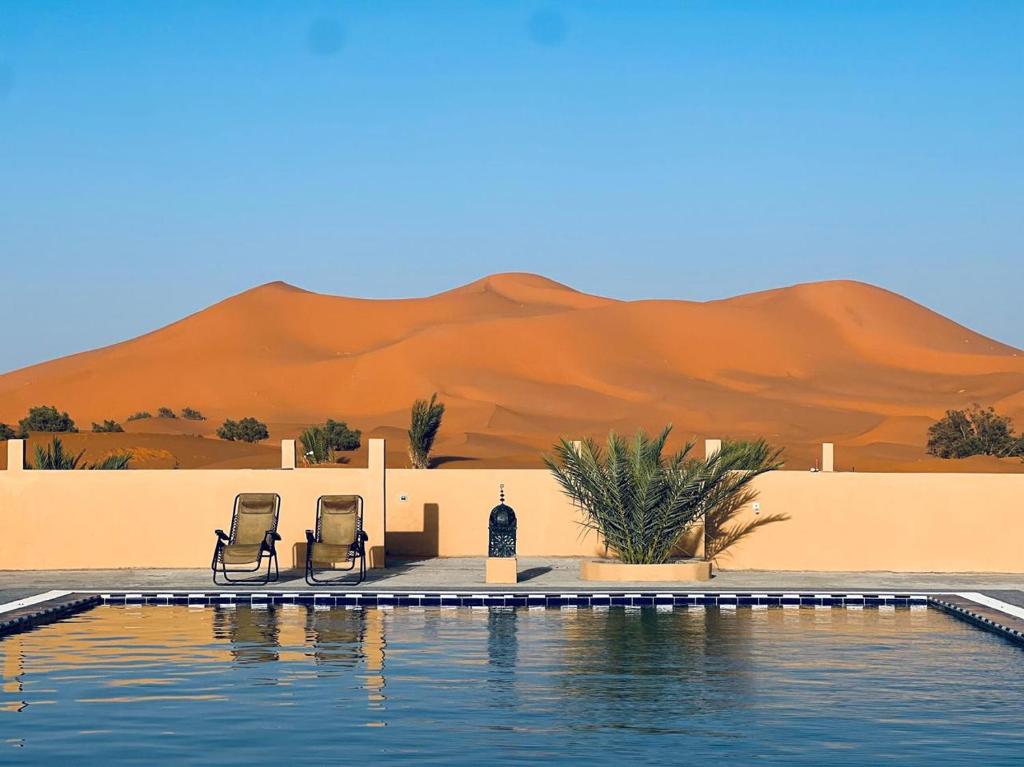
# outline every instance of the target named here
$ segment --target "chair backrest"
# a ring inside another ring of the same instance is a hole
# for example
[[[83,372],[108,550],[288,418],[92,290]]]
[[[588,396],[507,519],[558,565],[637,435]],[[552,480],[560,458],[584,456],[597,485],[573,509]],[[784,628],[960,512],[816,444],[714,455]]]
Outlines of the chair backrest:
[[[276,531],[279,518],[280,498],[277,494],[267,493],[243,493],[236,497],[230,540],[231,544],[254,545],[263,541],[267,531]]]
[[[349,546],[355,542],[362,528],[362,497],[357,495],[325,495],[318,498],[317,517],[317,540],[324,544]]]

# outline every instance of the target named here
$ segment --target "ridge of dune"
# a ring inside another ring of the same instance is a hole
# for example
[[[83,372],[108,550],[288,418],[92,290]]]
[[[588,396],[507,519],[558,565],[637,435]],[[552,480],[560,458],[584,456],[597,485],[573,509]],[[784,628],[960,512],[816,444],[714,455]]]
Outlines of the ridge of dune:
[[[123,342],[0,375],[0,422],[15,423],[31,405],[52,404],[70,412],[80,426],[162,406],[199,408],[210,420],[187,427],[208,437],[223,418],[253,415],[276,426],[272,436],[291,436],[303,424],[334,416],[382,434],[402,433],[411,401],[437,390],[448,404],[441,446],[483,459],[507,448],[510,462],[524,464],[560,436],[590,434],[674,422],[680,435],[767,437],[802,455],[818,441],[847,441],[867,465],[916,465],[923,452],[925,424],[952,406],[1003,403],[1010,416],[1024,416],[1024,353],[976,333],[902,296],[872,285],[843,280],[803,284],[710,301],[655,300],[623,301],[588,294],[536,274],[503,272],[425,298],[369,299],[315,293],[280,281],[256,286],[161,328]],[[183,433],[155,419],[130,425],[134,431]]]

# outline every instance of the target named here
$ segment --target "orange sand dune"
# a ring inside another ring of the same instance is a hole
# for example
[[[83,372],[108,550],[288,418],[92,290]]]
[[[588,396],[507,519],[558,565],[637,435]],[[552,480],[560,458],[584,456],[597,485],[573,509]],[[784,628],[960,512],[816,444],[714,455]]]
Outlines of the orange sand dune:
[[[861,283],[842,281],[807,284],[716,301],[620,301],[588,295],[536,275],[502,273],[432,297],[400,300],[368,300],[315,294],[278,282],[255,288],[147,335],[111,346],[0,375],[0,422],[15,423],[32,405],[53,404],[71,413],[80,426],[162,406],[199,408],[209,419],[202,422],[154,419],[126,424],[129,434],[172,434],[178,442],[178,465],[236,465],[241,460],[182,446],[212,432],[224,419],[253,415],[271,424],[272,438],[294,436],[303,424],[342,417],[369,436],[386,436],[396,460],[404,451],[403,437],[411,401],[437,391],[449,407],[437,450],[445,466],[538,465],[538,454],[560,436],[603,435],[611,426],[622,431],[674,422],[677,438],[764,436],[787,447],[791,469],[811,466],[818,442],[836,441],[838,468],[920,470],[1021,470],[1020,461],[973,460],[969,464],[929,459],[923,453],[926,426],[947,409],[975,402],[994,404],[1024,425],[1024,352],[988,339],[896,294]]]

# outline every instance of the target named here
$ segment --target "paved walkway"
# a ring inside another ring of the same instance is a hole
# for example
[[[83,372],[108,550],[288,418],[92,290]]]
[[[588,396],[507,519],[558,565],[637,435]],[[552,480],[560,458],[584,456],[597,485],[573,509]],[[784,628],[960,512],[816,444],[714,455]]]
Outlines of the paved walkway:
[[[569,558],[520,558],[518,590],[554,591],[639,590],[743,591],[860,592],[948,592],[973,591],[987,593],[1014,604],[1024,604],[1024,574],[844,572],[721,571],[710,582],[614,584],[579,580],[579,559]],[[116,570],[38,571],[0,571],[0,601],[4,602],[52,589],[80,592],[139,590],[144,591],[246,591],[310,591],[299,572],[282,572],[280,582],[266,586],[232,586],[228,589],[213,585],[209,569],[145,570]],[[393,561],[387,570],[370,572],[361,586],[353,587],[348,578],[335,586],[316,586],[316,590],[430,591],[509,591],[509,586],[485,586],[483,558],[449,558],[409,561]]]

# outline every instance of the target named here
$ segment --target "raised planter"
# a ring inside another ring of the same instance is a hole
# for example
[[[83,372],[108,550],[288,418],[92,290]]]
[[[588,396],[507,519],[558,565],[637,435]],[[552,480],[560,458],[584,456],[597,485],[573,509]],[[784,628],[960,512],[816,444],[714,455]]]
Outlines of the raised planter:
[[[624,582],[660,582],[683,581],[705,581],[711,579],[711,563],[703,560],[685,560],[660,564],[626,564],[611,560],[587,560],[582,562],[580,576],[582,580],[589,581]]]

